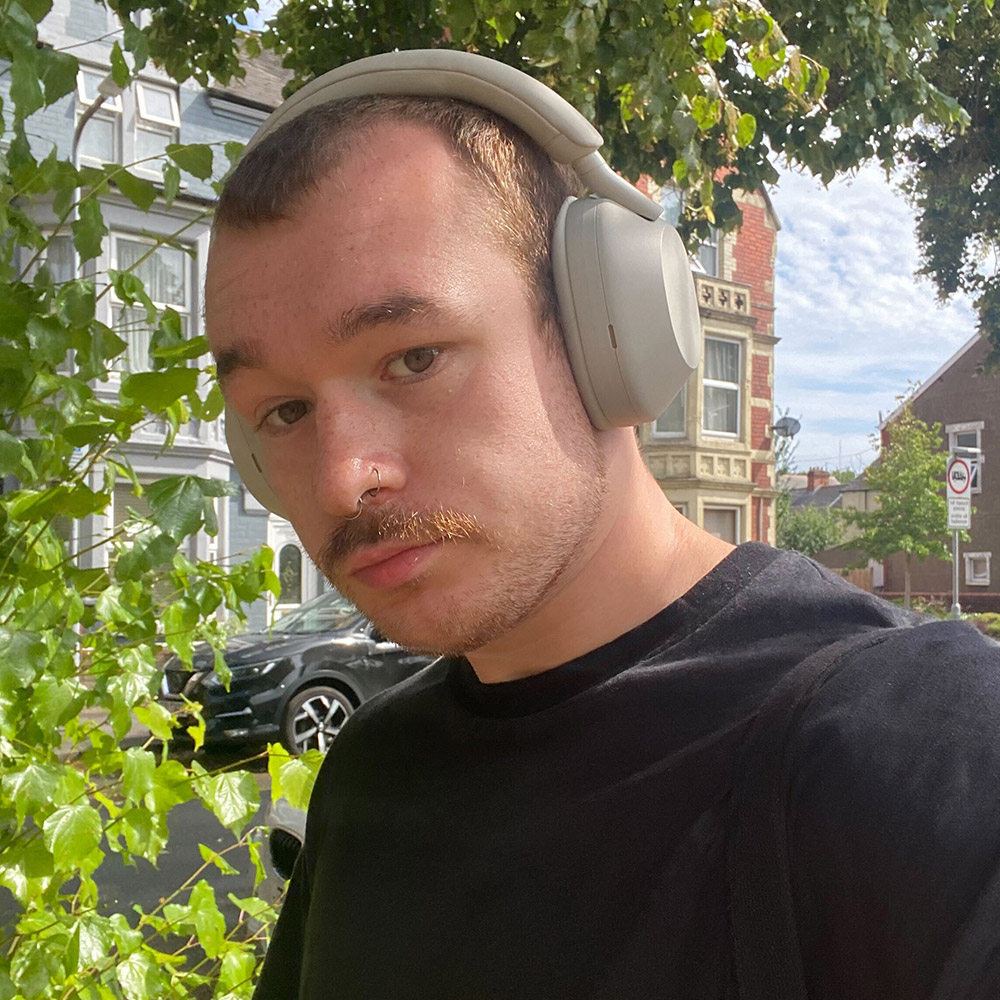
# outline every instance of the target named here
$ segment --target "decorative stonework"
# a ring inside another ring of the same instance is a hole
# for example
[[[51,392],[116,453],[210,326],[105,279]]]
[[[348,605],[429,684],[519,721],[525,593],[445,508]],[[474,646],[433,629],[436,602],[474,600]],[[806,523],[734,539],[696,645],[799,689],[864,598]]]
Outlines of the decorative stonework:
[[[749,319],[751,315],[749,289],[743,285],[701,275],[696,275],[696,287],[699,305],[702,309],[728,314],[737,317]]]

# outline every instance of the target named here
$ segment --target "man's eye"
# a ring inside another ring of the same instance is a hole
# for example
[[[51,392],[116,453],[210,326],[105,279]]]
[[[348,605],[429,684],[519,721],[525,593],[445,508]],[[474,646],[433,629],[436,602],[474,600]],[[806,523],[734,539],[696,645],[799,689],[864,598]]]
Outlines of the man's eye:
[[[303,400],[292,400],[282,403],[272,409],[266,414],[261,422],[261,426],[266,425],[273,429],[283,429],[302,419],[308,411],[308,405]]]
[[[436,347],[417,347],[408,350],[390,361],[387,366],[386,371],[391,377],[400,378],[420,374],[428,370],[441,351]]]

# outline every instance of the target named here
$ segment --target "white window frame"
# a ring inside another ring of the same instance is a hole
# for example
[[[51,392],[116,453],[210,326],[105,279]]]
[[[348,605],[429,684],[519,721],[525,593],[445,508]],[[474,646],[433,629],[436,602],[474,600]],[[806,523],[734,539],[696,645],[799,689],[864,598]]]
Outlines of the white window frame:
[[[700,272],[712,277],[718,277],[721,273],[721,255],[722,249],[721,232],[716,226],[710,226],[710,237],[701,243],[690,256]],[[661,186],[658,200],[663,212],[663,217],[668,223],[676,228],[684,214],[686,199],[684,190],[669,182]],[[714,270],[710,271],[705,267],[701,254],[702,247],[710,247],[714,252]]]
[[[710,511],[722,511],[734,513],[734,539],[733,544],[740,544],[742,537],[742,508],[738,505],[731,505],[711,503],[705,503],[702,508],[702,529],[708,531],[705,527],[705,514]]]
[[[682,429],[678,431],[671,431],[661,430],[657,427],[659,418],[653,421],[651,425],[653,438],[661,440],[666,439],[681,439],[687,437],[687,383],[685,383],[677,397],[681,399],[682,419]],[[674,405],[672,400],[670,405]]]
[[[85,74],[99,76],[102,81],[111,73],[110,69],[86,64],[80,64],[77,78],[77,88],[78,102],[85,109],[96,100],[99,94],[90,95],[86,92],[85,81]],[[123,113],[123,106],[121,93],[105,98],[100,108],[100,111]]]
[[[695,255],[705,274],[712,277],[718,277],[720,273],[720,232],[715,226],[711,226],[708,238],[699,245]],[[705,250],[711,250],[712,268],[706,266],[704,254]]]
[[[143,132],[164,138],[169,142],[179,143],[180,129],[179,101],[176,89],[168,85],[140,80],[135,83],[134,149],[133,160],[138,160],[138,135]],[[167,118],[149,113],[146,107],[146,94],[148,90],[155,90],[164,94],[170,99],[171,118]],[[162,179],[162,157],[152,160],[135,163],[134,170],[158,179]]]
[[[180,119],[178,95],[175,89],[167,85],[154,83],[140,80],[136,82],[137,110],[137,118],[141,118],[145,122],[162,125],[174,130],[180,129]],[[159,91],[168,97],[171,108],[171,117],[165,118],[153,114],[146,109],[146,90]]]
[[[182,308],[178,303],[168,303],[153,299],[153,304],[161,311],[170,307],[187,319],[187,338],[195,336],[194,296],[195,264],[187,252],[182,251],[185,265],[185,302]],[[127,331],[122,332],[116,329],[114,321],[114,307],[118,306],[124,309],[142,308],[139,306],[128,306],[119,300],[112,287],[110,297],[110,313],[108,325],[120,336],[129,342],[129,349],[118,359],[119,369],[128,372],[148,371],[148,358],[141,359],[141,363],[137,364],[132,351],[133,343],[130,339]],[[145,235],[114,229],[109,234],[107,242],[108,259],[112,268],[119,269],[118,250],[118,240],[122,239],[147,245],[152,248],[163,245]],[[198,249],[197,245],[193,245],[196,255]]]
[[[735,382],[731,382],[709,378],[704,374],[707,355],[707,349],[703,354],[702,382],[703,386],[701,425],[702,433],[710,436],[731,439],[738,439],[741,433],[742,421],[743,391],[742,383],[744,366],[743,359],[743,342],[725,337],[705,335],[706,346],[709,340],[735,345],[737,352],[737,377]],[[710,429],[705,426],[705,419],[707,411],[704,401],[705,394],[704,387],[727,389],[736,391],[736,431],[726,431]]]
[[[975,433],[976,437],[975,448],[982,449],[982,432],[985,426],[984,421],[974,421],[947,425],[945,429],[948,436],[949,451],[953,453],[957,446],[958,435]],[[982,480],[984,456],[981,452],[977,457],[968,457],[967,459],[973,467],[972,482],[970,493],[977,494],[982,492]]]
[[[968,586],[989,586],[991,579],[991,552],[964,552],[965,584]],[[984,560],[986,573],[976,576],[974,567],[977,560]]]
[[[123,102],[121,94],[111,97],[107,97],[91,117],[81,133],[81,143],[77,151],[78,160],[82,163],[98,165],[107,162],[119,164],[123,162],[123,140],[122,136]],[[90,123],[96,120],[104,121],[112,124],[112,156],[108,161],[87,154],[82,151],[82,140]],[[110,73],[109,69],[81,63],[77,76],[77,98],[75,122],[79,122],[81,116],[94,101],[98,95],[87,95],[85,84],[85,73],[104,78]]]

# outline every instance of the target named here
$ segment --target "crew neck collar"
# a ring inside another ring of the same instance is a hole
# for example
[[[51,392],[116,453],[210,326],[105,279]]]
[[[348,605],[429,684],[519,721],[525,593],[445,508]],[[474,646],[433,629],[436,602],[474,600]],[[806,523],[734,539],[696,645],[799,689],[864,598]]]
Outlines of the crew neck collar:
[[[554,707],[606,681],[653,654],[679,641],[714,614],[780,553],[759,542],[740,545],[682,596],[644,622],[605,644],[565,663],[528,677],[486,684],[480,681],[468,660],[463,657],[447,659],[447,676],[452,693],[463,706],[475,714],[487,717],[512,717],[534,714]]]

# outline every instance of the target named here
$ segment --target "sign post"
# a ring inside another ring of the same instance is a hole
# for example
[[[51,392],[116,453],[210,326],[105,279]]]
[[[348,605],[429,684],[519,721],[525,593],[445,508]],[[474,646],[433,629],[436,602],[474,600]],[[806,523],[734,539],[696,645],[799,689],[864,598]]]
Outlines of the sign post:
[[[949,459],[946,472],[948,517],[948,526],[953,532],[953,603],[951,609],[952,617],[958,619],[962,613],[959,597],[959,530],[970,528],[971,522],[971,498],[972,468],[968,459],[958,454],[952,454]]]

